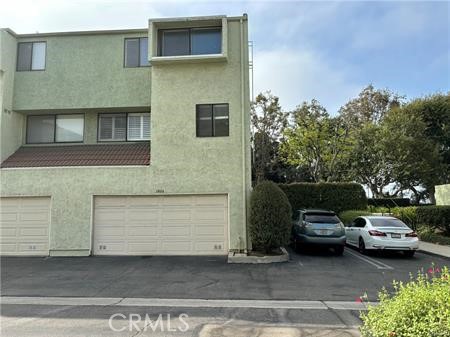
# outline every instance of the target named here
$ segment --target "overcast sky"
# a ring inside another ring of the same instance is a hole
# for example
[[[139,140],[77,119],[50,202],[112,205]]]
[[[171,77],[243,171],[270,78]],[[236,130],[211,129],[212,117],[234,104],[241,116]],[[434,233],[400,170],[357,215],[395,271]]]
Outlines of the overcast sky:
[[[109,1],[100,0],[80,1],[38,1],[3,0],[0,15],[0,26],[10,28],[19,33],[104,29],[146,28],[148,18],[224,14],[233,16],[248,12],[250,37],[254,44],[254,63],[255,93],[269,89],[280,98],[283,109],[290,110],[305,100],[318,99],[331,113],[335,113],[348,99],[355,96],[366,85],[371,83],[377,87],[390,89],[411,98],[437,92],[448,92],[450,87],[449,80],[450,49],[449,44],[449,2],[393,1],[388,2],[348,1],[331,2],[275,1]]]

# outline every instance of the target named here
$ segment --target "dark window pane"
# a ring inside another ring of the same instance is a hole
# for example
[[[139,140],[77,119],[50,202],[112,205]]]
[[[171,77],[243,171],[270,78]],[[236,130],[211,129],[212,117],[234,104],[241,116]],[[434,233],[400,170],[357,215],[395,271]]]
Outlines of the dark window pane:
[[[31,70],[32,47],[32,42],[29,43],[19,43],[18,46],[17,71],[24,71]]]
[[[27,143],[50,143],[54,142],[55,120],[55,115],[48,115],[46,116],[28,116],[27,123]]]
[[[125,67],[138,67],[139,65],[139,39],[137,38],[135,39],[125,39]]]
[[[126,138],[126,114],[102,114],[99,118],[99,135],[98,137],[100,141],[124,141]]]
[[[305,216],[305,220],[306,222],[315,223],[338,223],[340,222],[339,218],[335,215],[312,214],[306,214]]]
[[[162,56],[170,56],[185,55],[189,55],[189,30],[173,30],[171,31],[162,31],[162,37],[161,41],[162,45]]]
[[[216,28],[212,29],[208,28],[209,29],[192,29],[191,34],[191,54],[195,55],[204,54],[221,54],[221,28]]]
[[[210,105],[197,105],[197,137],[209,137],[213,136],[212,123],[212,106]]]
[[[148,56],[148,38],[141,38],[139,39],[140,43],[140,66],[145,66],[149,65]]]
[[[221,104],[219,105],[215,105],[213,106],[214,116],[214,136],[228,136],[229,134],[229,117],[228,104]]]
[[[407,228],[407,225],[400,220],[399,219],[389,218],[372,218],[371,220],[372,226],[377,227],[392,227]]]

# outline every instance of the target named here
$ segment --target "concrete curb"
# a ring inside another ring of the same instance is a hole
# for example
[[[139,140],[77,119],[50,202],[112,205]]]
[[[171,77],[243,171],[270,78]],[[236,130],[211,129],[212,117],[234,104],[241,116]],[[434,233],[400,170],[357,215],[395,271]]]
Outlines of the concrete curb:
[[[437,257],[448,260],[450,261],[450,257],[443,255],[441,255],[437,253],[431,252],[426,250],[418,249],[417,251],[424,254],[432,256]]]
[[[228,263],[259,264],[278,263],[285,262],[289,261],[289,254],[285,248],[281,247],[283,254],[275,256],[249,256],[246,254],[231,252],[228,255]]]

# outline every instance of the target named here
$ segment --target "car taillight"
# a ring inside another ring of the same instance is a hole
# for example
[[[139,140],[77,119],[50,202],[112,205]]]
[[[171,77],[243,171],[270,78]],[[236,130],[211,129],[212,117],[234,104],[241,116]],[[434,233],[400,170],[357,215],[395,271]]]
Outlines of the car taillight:
[[[412,231],[414,232],[408,233],[404,236],[409,237],[417,237],[418,236],[416,232]]]
[[[368,231],[371,236],[387,236],[386,233],[378,231],[379,230],[370,230]]]

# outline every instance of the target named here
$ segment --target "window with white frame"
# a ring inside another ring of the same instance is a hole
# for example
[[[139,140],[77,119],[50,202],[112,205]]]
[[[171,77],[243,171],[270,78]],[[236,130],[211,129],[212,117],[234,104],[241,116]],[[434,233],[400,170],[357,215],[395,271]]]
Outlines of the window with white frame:
[[[150,140],[150,113],[106,113],[104,114],[99,114],[98,123],[98,141],[133,141]]]
[[[129,140],[150,140],[150,113],[128,113],[128,128],[127,133],[128,131],[127,138]]]

